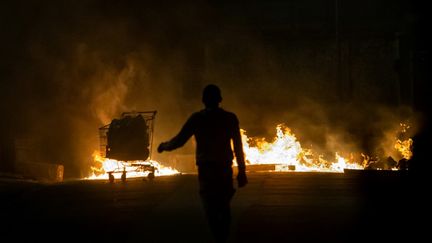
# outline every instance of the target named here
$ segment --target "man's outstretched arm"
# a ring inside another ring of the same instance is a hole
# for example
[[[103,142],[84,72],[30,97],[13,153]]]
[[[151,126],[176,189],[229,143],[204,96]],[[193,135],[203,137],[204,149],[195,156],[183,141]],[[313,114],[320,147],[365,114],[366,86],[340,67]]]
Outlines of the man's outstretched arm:
[[[166,142],[162,142],[158,147],[158,152],[160,153],[164,151],[170,151],[178,148],[184,145],[188,140],[194,133],[194,120],[192,115],[183,126],[179,133],[174,137],[170,140]]]

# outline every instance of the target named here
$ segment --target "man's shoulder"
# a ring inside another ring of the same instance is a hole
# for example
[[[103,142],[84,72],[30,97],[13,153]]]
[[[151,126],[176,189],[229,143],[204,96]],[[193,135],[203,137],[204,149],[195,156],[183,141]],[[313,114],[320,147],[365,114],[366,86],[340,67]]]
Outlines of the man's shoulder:
[[[190,115],[189,120],[194,119],[198,119],[202,117],[203,117],[204,113],[203,115],[203,110],[198,111],[194,112]]]
[[[213,116],[213,115],[220,116],[230,119],[237,119],[237,117],[235,113],[231,112],[221,108],[218,108],[213,110],[203,109],[192,114],[191,117],[191,118],[195,119],[197,118],[201,118],[208,115]]]
[[[236,117],[237,117],[235,113],[233,112],[224,110],[224,112],[225,112],[227,116]]]
[[[226,118],[234,121],[237,121],[238,119],[236,114],[232,112],[224,110],[225,109],[220,108],[221,111]]]

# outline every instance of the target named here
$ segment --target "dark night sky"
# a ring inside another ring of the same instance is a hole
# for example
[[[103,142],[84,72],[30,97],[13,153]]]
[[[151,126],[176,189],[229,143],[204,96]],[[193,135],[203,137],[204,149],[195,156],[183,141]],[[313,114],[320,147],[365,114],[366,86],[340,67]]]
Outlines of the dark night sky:
[[[107,123],[122,112],[132,110],[158,110],[155,138],[155,144],[174,135],[191,112],[201,108],[200,98],[202,86],[210,82],[221,86],[224,98],[223,106],[239,115],[241,125],[253,136],[270,136],[276,124],[286,123],[305,141],[329,148],[326,140],[329,136],[341,138],[341,143],[359,147],[367,134],[379,134],[405,119],[416,121],[424,113],[425,83],[429,74],[425,69],[429,54],[429,47],[424,35],[425,11],[421,3],[410,1],[340,1],[336,12],[336,0],[254,1],[210,1],[206,2],[184,1],[180,3],[154,1],[21,1],[2,1],[0,8],[0,59],[1,131],[4,139],[29,138],[36,139],[38,146],[35,160],[65,164],[67,176],[85,175],[91,162],[91,154],[98,146],[97,128]],[[408,61],[410,53],[414,55],[413,62]],[[189,145],[182,152],[191,152]]]

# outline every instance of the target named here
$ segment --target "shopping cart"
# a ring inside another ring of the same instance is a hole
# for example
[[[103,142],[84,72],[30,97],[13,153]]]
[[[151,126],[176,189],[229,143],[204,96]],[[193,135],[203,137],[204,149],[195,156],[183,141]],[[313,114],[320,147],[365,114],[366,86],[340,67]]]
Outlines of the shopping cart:
[[[117,165],[106,171],[108,173],[110,182],[114,182],[114,173],[121,173],[121,179],[124,183],[126,180],[126,174],[129,172],[148,172],[147,177],[151,179],[155,178],[155,172],[157,168],[151,159],[152,148],[153,144],[154,121],[157,111],[144,111],[142,112],[126,112],[122,113],[121,117],[117,119],[113,119],[111,123],[103,126],[99,128],[100,149],[100,153],[102,157],[117,161]]]

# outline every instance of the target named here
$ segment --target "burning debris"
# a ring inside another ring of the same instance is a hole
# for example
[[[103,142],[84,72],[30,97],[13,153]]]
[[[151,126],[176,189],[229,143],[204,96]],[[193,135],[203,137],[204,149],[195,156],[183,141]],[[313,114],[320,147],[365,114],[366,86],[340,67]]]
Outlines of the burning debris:
[[[380,170],[408,170],[409,166],[409,162],[413,154],[412,149],[413,140],[407,135],[410,128],[410,126],[401,122],[400,125],[399,130],[394,138],[392,150],[397,153],[393,153],[393,156],[390,156],[381,151],[377,154],[372,156],[368,155],[362,154],[363,160],[363,164],[365,165],[365,169]],[[395,159],[399,158],[399,160]]]
[[[275,171],[311,171],[334,172],[342,172],[346,169],[353,169],[398,170],[404,170],[408,169],[408,162],[412,154],[412,139],[405,136],[410,126],[400,123],[400,130],[395,139],[394,148],[402,157],[398,162],[391,156],[385,157],[385,154],[375,155],[368,155],[360,152],[361,158],[354,156],[354,152],[344,153],[350,155],[346,158],[341,156],[339,152],[334,152],[334,160],[326,159],[323,155],[315,153],[312,149],[305,149],[297,139],[294,133],[292,133],[291,129],[283,125],[276,126],[276,135],[272,142],[268,142],[263,138],[250,138],[246,135],[246,131],[242,130],[242,137],[246,161],[249,165],[268,164],[275,164]]]
[[[170,167],[166,167],[162,165],[158,162],[154,160],[142,161],[130,161],[126,162],[102,157],[98,151],[95,151],[93,155],[94,160],[99,165],[91,167],[92,171],[92,175],[85,179],[105,179],[105,181],[108,177],[111,181],[115,179],[121,179],[122,181],[126,180],[123,178],[124,172],[125,172],[129,178],[143,177],[147,177],[151,178],[154,176],[159,176],[179,174],[179,171]]]
[[[156,176],[163,175],[169,175],[179,173],[178,171],[161,165],[160,163],[151,159],[151,149],[153,137],[154,122],[156,111],[149,111],[147,112],[133,112],[123,113],[121,119],[115,119],[109,124],[104,126],[99,129],[101,151],[93,154],[94,160],[100,164],[96,167],[92,167],[93,175],[87,179],[104,179],[108,178],[111,183],[117,178],[125,182],[127,177],[147,177],[152,179]]]
[[[409,160],[412,155],[412,139],[407,136],[407,130],[411,127],[401,123],[400,130],[394,138],[393,148],[390,148],[402,158],[398,162],[394,157],[383,154],[375,155],[369,155],[361,152],[357,152],[357,156],[352,152],[343,151],[346,157],[342,156],[340,152],[334,152],[334,159],[329,159],[311,149],[303,148],[296,136],[287,126],[281,124],[276,127],[276,134],[273,141],[269,142],[262,138],[256,138],[248,137],[245,130],[241,129],[242,139],[246,162],[248,163],[248,170],[293,171],[343,172],[347,169],[364,170],[407,170],[409,167]],[[89,179],[124,179],[125,173],[129,177],[149,177],[163,175],[171,175],[179,173],[176,169],[165,167],[153,160],[144,160],[124,161],[106,158],[97,152],[93,155],[95,161],[99,163],[99,167],[92,167],[93,174]],[[110,152],[111,146],[106,146],[107,154]],[[152,131],[148,132],[151,138]]]
[[[149,131],[151,131],[141,113],[134,116],[125,113],[121,119],[114,119],[108,127],[108,132],[105,131],[106,126],[102,128],[102,133],[106,133],[106,138],[107,142],[105,149],[106,157],[109,158],[123,161],[140,160],[145,160],[150,156],[149,145]],[[147,119],[154,119],[151,117]]]
[[[409,125],[402,123],[400,123],[401,129],[401,131],[398,137],[394,146],[394,148],[402,154],[403,158],[403,159],[408,160],[412,157],[412,149],[413,141],[411,138],[407,138],[405,134],[407,134],[407,132],[410,127]]]
[[[325,160],[322,155],[317,155],[310,149],[303,149],[296,137],[291,131],[291,129],[283,125],[278,125],[276,128],[276,135],[273,142],[268,142],[263,138],[248,138],[245,130],[242,130],[242,136],[245,158],[249,165],[264,164],[276,164],[276,170],[283,171],[290,171],[294,170],[299,171],[315,171],[338,172],[343,172],[343,168],[364,169],[361,165],[350,161],[342,157],[336,152],[335,155],[335,159],[333,162]]]

